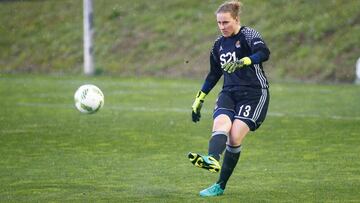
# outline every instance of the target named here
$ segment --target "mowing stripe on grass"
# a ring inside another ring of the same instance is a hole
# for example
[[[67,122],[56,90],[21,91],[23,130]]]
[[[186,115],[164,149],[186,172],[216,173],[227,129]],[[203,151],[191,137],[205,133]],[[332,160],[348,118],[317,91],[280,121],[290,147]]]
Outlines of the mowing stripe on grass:
[[[189,113],[189,115],[191,111],[190,107],[189,109],[185,108],[161,108],[132,106],[108,106],[105,108],[109,109],[126,111],[145,112],[168,112],[185,113]],[[268,116],[279,117],[285,117],[308,118],[322,118],[338,120],[360,120],[360,117],[356,116],[345,116],[331,115],[309,114],[296,114],[277,112],[268,112]],[[67,104],[43,103],[34,103],[20,102],[15,105],[20,106],[22,106],[42,108],[75,108],[75,106]],[[212,111],[208,110],[203,110],[202,113],[207,114],[212,114]]]

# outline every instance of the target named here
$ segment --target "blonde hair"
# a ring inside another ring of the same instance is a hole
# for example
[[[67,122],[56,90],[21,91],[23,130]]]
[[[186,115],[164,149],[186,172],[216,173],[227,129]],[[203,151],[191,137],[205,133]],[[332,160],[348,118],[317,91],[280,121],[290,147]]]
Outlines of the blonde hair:
[[[233,1],[229,1],[225,2],[219,6],[215,13],[215,15],[219,13],[230,13],[233,18],[235,19],[240,16],[242,4],[241,2],[236,0],[231,0]]]

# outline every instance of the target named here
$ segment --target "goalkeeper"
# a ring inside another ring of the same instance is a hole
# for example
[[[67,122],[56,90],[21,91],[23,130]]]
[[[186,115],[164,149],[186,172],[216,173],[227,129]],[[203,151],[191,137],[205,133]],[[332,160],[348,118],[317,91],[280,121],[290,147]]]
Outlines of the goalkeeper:
[[[240,25],[240,11],[241,3],[237,1],[230,1],[220,5],[216,12],[216,16],[218,27],[222,35],[215,41],[210,54],[210,70],[203,84],[201,89],[197,94],[194,102],[192,106],[192,121],[197,123],[200,119],[200,111],[207,94],[211,91],[221,77],[224,76],[224,81],[222,89],[218,96],[213,114],[213,122],[212,133],[209,142],[207,155],[202,155],[190,152],[188,156],[191,162],[196,166],[214,172],[220,172],[219,180],[216,183],[200,192],[200,196],[213,196],[222,195],[225,189],[226,184],[234,169],[240,157],[242,142],[249,131],[254,131],[259,128],[262,123],[265,119],[269,103],[269,87],[268,82],[263,70],[262,62],[267,61],[269,57],[270,52],[260,34],[252,28]],[[225,150],[222,166],[219,165],[220,156]]]

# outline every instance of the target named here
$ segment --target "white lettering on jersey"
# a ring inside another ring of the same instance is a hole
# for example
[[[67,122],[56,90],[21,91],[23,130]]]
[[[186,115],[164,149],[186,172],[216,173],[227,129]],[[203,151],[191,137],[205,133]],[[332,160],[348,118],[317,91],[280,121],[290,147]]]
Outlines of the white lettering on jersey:
[[[236,56],[236,52],[226,52],[228,53],[221,54],[220,57],[220,63],[222,67],[223,65],[232,61],[236,61],[237,60]]]

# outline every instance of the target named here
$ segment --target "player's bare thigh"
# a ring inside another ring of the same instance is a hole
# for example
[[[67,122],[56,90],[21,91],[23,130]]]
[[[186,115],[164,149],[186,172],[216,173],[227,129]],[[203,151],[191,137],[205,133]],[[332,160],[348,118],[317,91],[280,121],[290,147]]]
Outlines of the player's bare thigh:
[[[229,134],[228,143],[229,145],[233,146],[237,146],[241,145],[245,137],[248,133],[250,130],[250,129],[246,123],[238,119],[235,119],[232,124],[231,130]]]

